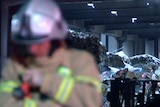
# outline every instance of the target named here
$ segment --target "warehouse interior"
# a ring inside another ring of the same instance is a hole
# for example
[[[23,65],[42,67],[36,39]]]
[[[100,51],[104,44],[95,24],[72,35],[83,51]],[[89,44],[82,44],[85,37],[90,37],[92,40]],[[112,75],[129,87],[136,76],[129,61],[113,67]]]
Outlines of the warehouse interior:
[[[63,12],[64,16],[70,25],[87,32],[94,32],[98,34],[101,38],[104,46],[105,45],[110,52],[111,52],[117,49],[122,48],[127,55],[131,56],[144,53],[153,55],[160,58],[159,54],[160,48],[158,44],[160,40],[159,39],[159,25],[160,27],[159,20],[160,12],[159,10],[160,6],[159,4],[160,0],[65,0],[58,0],[58,2]],[[7,18],[3,18],[4,17],[10,16],[11,17],[18,10],[20,6],[23,2],[23,0],[16,0],[12,1],[8,0],[6,0],[2,2],[2,20]],[[5,28],[3,26],[1,35],[2,34],[4,35]],[[6,25],[7,21],[7,19],[6,21],[2,21],[2,24]],[[7,9],[3,8],[4,6],[8,6]],[[4,12],[5,11],[7,11],[8,9],[8,13]],[[113,46],[112,43],[116,43]]]
[[[100,44],[106,48],[106,52],[110,52],[113,53],[119,51],[123,51],[127,57],[131,57],[136,55],[147,54],[151,55],[160,60],[160,0],[56,0],[61,8],[63,15],[69,24],[69,28],[75,31],[90,34],[99,38]],[[10,27],[12,15],[16,12],[25,1],[26,0],[1,0],[0,4],[1,10],[1,60],[0,58],[1,64],[1,69],[5,64],[6,59],[10,55],[8,50],[10,45]],[[132,106],[123,106],[126,107],[134,107]],[[144,106],[135,106],[138,107],[146,107]],[[159,64],[160,67],[160,61]],[[111,106],[114,107],[116,106]]]

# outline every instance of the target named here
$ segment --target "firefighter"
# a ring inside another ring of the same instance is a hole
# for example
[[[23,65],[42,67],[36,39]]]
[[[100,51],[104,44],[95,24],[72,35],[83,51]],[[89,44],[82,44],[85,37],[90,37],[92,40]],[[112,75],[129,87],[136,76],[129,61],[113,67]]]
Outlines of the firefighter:
[[[0,107],[100,107],[102,102],[101,99],[102,99],[100,87],[99,70],[98,72],[97,66],[93,57],[90,53],[81,50],[73,49],[67,46],[66,40],[67,36],[67,25],[63,18],[60,10],[57,4],[51,0],[32,0],[27,3],[13,16],[11,24],[11,38],[12,42],[11,51],[11,57],[7,61],[6,65],[3,70],[2,74],[2,78],[0,86]]]

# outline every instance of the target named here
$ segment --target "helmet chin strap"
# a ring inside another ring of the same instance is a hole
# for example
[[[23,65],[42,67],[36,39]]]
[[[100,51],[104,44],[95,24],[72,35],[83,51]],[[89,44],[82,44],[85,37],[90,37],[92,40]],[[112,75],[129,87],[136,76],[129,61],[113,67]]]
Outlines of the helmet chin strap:
[[[67,45],[65,40],[61,40],[60,43],[60,47],[68,48],[67,47]]]

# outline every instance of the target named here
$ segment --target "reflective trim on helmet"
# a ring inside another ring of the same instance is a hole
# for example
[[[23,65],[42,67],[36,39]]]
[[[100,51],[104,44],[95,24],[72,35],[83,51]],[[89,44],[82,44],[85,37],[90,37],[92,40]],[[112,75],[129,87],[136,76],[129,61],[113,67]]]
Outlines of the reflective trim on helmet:
[[[46,15],[42,14],[35,13],[31,15],[30,20],[30,25],[32,33],[39,36],[44,35],[50,35],[52,32],[52,30],[55,25],[55,23],[53,19],[51,19],[53,18]]]
[[[22,26],[20,26],[21,24],[21,23],[17,15],[13,15],[11,22],[11,30],[12,34],[16,33],[20,31],[20,27]]]
[[[27,38],[21,38],[17,36],[21,34],[17,34],[17,35],[14,36],[16,37],[12,36],[12,41],[17,44],[30,45],[38,43],[41,43],[45,41],[49,40],[48,36],[44,35],[38,38],[31,38],[27,37],[29,38],[25,37]]]

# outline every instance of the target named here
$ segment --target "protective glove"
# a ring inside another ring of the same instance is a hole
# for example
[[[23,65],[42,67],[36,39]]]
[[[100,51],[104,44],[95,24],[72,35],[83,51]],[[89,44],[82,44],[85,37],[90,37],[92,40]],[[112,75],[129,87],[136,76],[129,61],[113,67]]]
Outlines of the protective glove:
[[[23,77],[23,81],[28,83],[32,86],[30,87],[40,87],[42,85],[44,76],[42,72],[38,70],[34,69],[32,70],[28,70],[24,73]]]

